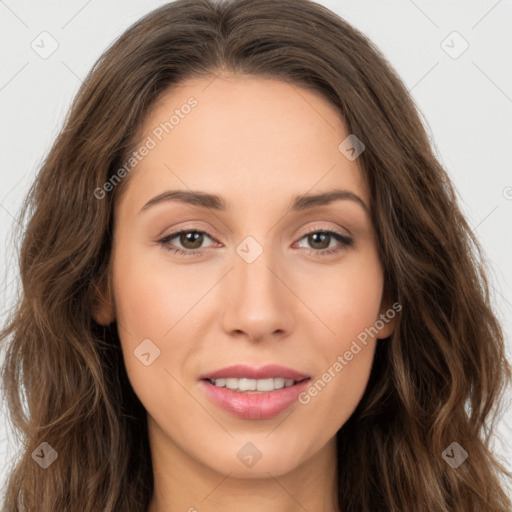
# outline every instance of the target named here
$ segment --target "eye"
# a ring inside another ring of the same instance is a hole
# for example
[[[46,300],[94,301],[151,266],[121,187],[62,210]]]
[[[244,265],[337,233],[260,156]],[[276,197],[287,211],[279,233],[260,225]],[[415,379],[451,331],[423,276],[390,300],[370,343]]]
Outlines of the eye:
[[[164,248],[170,252],[186,256],[197,254],[201,252],[199,249],[204,241],[205,236],[211,239],[211,238],[206,232],[198,230],[188,229],[181,229],[183,230],[176,231],[170,234],[158,241]],[[175,246],[170,242],[176,238],[185,250]]]
[[[314,256],[319,256],[335,254],[343,250],[347,247],[353,245],[353,240],[349,237],[340,233],[333,229],[315,227],[300,238],[299,242],[305,238],[312,248],[307,254]],[[213,240],[211,236],[204,231],[192,229],[181,229],[166,236],[158,241],[165,249],[175,254],[186,256],[190,256],[201,253],[204,247],[201,247],[206,238]],[[171,242],[176,239],[181,246],[176,248],[176,243]],[[336,242],[337,240],[338,244],[331,245],[331,242]]]
[[[308,251],[308,255],[315,256],[325,256],[335,254],[345,249],[345,248],[353,245],[353,239],[333,229],[327,229],[316,226],[300,239],[301,240],[306,239],[307,243],[315,250]],[[338,245],[334,244],[334,248],[330,243],[338,241]]]

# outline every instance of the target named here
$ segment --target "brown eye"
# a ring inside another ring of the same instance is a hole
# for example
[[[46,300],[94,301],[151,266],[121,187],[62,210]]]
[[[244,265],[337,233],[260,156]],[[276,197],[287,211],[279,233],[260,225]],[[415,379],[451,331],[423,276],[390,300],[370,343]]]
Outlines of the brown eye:
[[[158,241],[166,250],[183,255],[190,255],[200,253],[202,248],[202,245],[206,238],[211,238],[208,234],[202,231],[188,229],[190,230],[181,230],[170,234]],[[176,243],[171,241],[176,240]]]
[[[328,255],[340,252],[347,247],[353,245],[353,240],[349,237],[342,234],[334,230],[328,229],[321,229],[315,228],[316,230],[308,233],[301,238],[301,240],[306,239],[308,245],[312,250],[308,253],[309,255],[318,256]],[[338,241],[338,246],[330,247],[332,240]]]
[[[191,249],[197,249],[201,247],[203,240],[203,235],[201,232],[193,231],[183,232],[178,236],[180,242],[184,248]]]
[[[332,235],[328,234],[324,232],[316,232],[318,233],[308,234],[308,242],[312,247],[312,248],[321,250],[329,247]]]
[[[212,239],[212,237],[202,230],[183,229],[170,234],[158,241],[165,249],[171,252],[185,256],[195,255],[201,253],[203,249],[209,246],[203,247],[206,238]],[[328,229],[317,229],[306,234],[299,240],[306,239],[310,250],[308,254],[315,256],[320,256],[338,253],[354,243],[352,239],[334,230]],[[333,240],[338,242],[337,246],[330,247]]]

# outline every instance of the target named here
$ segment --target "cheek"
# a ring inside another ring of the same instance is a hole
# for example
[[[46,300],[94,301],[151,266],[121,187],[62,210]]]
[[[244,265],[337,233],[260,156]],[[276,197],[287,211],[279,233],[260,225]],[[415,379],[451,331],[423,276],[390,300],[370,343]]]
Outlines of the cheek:
[[[150,249],[144,248],[138,249],[131,246],[124,251],[119,247],[120,256],[114,259],[113,283],[116,300],[116,315],[124,325],[130,336],[163,339],[190,307],[190,301],[197,296],[193,286],[200,287],[191,275],[189,280],[183,278],[183,272],[177,271],[170,273],[164,257],[155,258],[154,254],[164,250],[159,248]]]
[[[155,392],[159,389],[163,391],[162,382],[166,383],[164,393],[174,392],[179,397],[181,389],[168,374],[172,374],[179,382],[184,382],[186,376],[191,370],[189,366],[193,353],[199,349],[202,337],[199,332],[202,326],[199,320],[206,312],[208,300],[205,294],[212,282],[211,272],[204,267],[201,273],[191,265],[172,268],[163,249],[157,247],[150,249],[121,240],[116,249],[113,264],[113,281],[116,315],[125,364],[132,386],[146,407],[163,399],[161,394]],[[136,356],[149,352],[151,363],[147,366]],[[147,347],[143,352],[141,346]]]
[[[317,311],[325,327],[325,336],[315,335],[319,365],[318,372],[305,394],[301,402],[308,411],[308,416],[313,423],[325,421],[335,430],[343,425],[353,412],[365,391],[371,371],[376,341],[374,326],[379,317],[382,294],[383,278],[380,263],[375,252],[370,252],[364,257],[352,259],[346,266],[340,266],[339,272],[331,274],[329,278],[316,282],[325,286],[316,287],[317,293],[309,295],[312,307]]]
[[[168,359],[171,354],[179,369],[185,354],[180,353],[185,344],[177,343],[169,350],[169,345],[173,339],[173,327],[185,313],[184,298],[186,291],[181,284],[172,281],[172,276],[166,279],[164,269],[156,268],[147,257],[154,251],[140,250],[121,242],[117,246],[113,264],[113,289],[115,297],[115,310],[125,365],[132,386],[142,402],[146,405],[162,385],[162,380],[166,381],[164,372],[169,366],[174,374],[176,369],[170,367]],[[161,396],[156,393],[155,399],[160,400]]]
[[[326,339],[332,342],[328,344],[338,351],[367,328],[374,325],[379,315],[382,297],[383,285],[383,277],[381,265],[374,250],[367,250],[353,255],[330,272],[320,269],[317,273],[306,278],[300,278],[304,286],[301,292],[301,296],[306,297],[310,308],[317,313],[325,327]]]

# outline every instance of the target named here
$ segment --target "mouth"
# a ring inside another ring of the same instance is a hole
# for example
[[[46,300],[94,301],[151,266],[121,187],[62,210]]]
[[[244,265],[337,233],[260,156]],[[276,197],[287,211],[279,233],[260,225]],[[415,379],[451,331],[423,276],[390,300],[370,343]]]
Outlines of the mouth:
[[[311,377],[289,368],[277,365],[268,365],[261,368],[256,368],[245,365],[236,365],[207,374],[201,375],[199,379],[201,387],[207,396],[215,405],[231,415],[243,419],[269,419],[280,414],[298,401],[298,397],[307,387]]]

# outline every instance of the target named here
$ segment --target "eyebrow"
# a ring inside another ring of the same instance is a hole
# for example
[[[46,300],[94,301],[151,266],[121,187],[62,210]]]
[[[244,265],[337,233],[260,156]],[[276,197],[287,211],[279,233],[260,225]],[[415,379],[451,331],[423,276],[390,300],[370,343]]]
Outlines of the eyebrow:
[[[229,206],[225,199],[220,196],[200,191],[174,190],[168,190],[152,198],[142,207],[141,212],[155,205],[171,201],[176,201],[190,205],[202,207],[219,211],[227,211]],[[365,202],[356,194],[347,190],[335,189],[326,192],[313,195],[309,194],[295,196],[293,200],[291,210],[294,211],[301,211],[327,205],[339,200],[349,200],[358,204],[369,214],[369,209]]]

